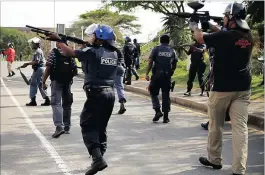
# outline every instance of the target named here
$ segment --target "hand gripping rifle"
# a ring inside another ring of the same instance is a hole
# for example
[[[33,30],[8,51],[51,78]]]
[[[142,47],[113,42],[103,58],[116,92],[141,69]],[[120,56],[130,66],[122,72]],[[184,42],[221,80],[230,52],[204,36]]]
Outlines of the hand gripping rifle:
[[[203,31],[206,32],[208,27],[208,23],[204,23],[207,21],[207,22],[211,19],[215,21],[218,25],[222,25],[223,21],[223,18],[221,17],[214,16],[210,16],[209,11],[197,11],[200,9],[204,7],[204,1],[200,2],[196,1],[192,2],[187,3],[188,6],[194,10],[194,12],[192,13],[183,12],[173,13],[168,13],[169,17],[171,15],[177,16],[181,18],[190,18],[191,23],[192,22],[196,22],[197,23],[201,22]]]
[[[88,45],[89,44],[85,41],[79,38],[70,36],[69,35],[59,34],[58,34],[61,39],[60,40],[56,39],[50,38],[48,36],[56,32],[53,32],[46,30],[38,28],[32,26],[26,25],[26,27],[31,29],[31,31],[37,33],[38,36],[45,40],[60,42],[66,43],[66,41],[74,42],[75,43],[80,44],[84,44]],[[45,37],[40,35],[38,34],[42,34],[46,36]]]

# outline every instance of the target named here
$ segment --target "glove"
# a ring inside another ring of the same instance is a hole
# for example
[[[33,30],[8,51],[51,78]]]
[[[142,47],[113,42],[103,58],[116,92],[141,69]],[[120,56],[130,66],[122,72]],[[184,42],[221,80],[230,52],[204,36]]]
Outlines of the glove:
[[[190,22],[189,25],[190,30],[194,31],[197,27],[198,29],[198,23],[194,22]]]
[[[209,21],[204,21],[201,23],[201,27],[204,31],[208,31],[206,30],[211,29],[212,25]]]

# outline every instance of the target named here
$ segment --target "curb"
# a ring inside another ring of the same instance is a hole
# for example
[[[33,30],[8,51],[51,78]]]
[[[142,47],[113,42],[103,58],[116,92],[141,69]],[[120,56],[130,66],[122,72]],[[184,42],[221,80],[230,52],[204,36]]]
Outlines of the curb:
[[[170,97],[172,102],[178,105],[179,105],[193,109],[200,111],[204,113],[207,113],[207,107],[206,103],[201,103],[185,99],[186,98],[176,97]],[[248,117],[248,124],[255,126],[264,131],[264,118],[259,117],[254,115],[255,114],[249,114]],[[140,94],[147,96],[150,96],[149,92],[147,90],[129,85],[125,85],[124,84],[125,90]],[[161,95],[159,95],[159,99],[161,100]]]

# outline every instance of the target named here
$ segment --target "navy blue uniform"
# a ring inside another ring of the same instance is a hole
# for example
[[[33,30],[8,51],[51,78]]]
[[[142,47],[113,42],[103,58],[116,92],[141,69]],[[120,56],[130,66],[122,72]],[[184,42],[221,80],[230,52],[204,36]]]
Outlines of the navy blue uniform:
[[[135,58],[136,60],[135,55],[136,51],[137,53],[136,47],[131,43],[129,42],[124,45],[123,50],[124,59],[126,67],[126,71],[125,80],[123,81],[127,81],[127,84],[130,85],[131,83],[132,74],[134,74],[136,77],[136,79],[139,79],[139,77],[135,69],[134,70]]]
[[[174,73],[172,67],[176,67],[176,64],[178,60],[175,52],[172,48],[167,45],[163,44],[161,44],[153,49],[151,54],[150,57],[150,61],[154,62],[154,65],[152,69],[152,75],[150,85],[150,94],[152,99],[153,109],[160,109],[160,105],[158,97],[160,89],[162,89],[162,111],[165,112],[169,112],[170,110],[170,100],[169,93],[171,85],[171,77]]]
[[[101,47],[87,47],[83,49],[75,51],[78,59],[82,64],[82,68],[85,75],[84,82],[84,89],[86,93],[87,99],[84,105],[83,110],[80,116],[80,124],[82,132],[84,142],[90,154],[92,150],[96,148],[100,148],[102,155],[105,153],[107,146],[107,133],[106,128],[114,107],[115,97],[113,88],[114,86],[114,80],[116,76],[118,59],[117,52],[112,49]]]
[[[206,65],[204,61],[203,60],[203,52],[201,51],[193,50],[191,47],[187,54],[190,55],[191,55],[191,63],[189,71],[189,77],[187,83],[187,92],[190,92],[193,87],[193,83],[196,76],[197,73],[199,84],[201,86],[203,82],[203,79],[204,73],[206,69]],[[198,44],[200,43],[195,43],[193,46],[200,49],[204,49],[204,45]],[[204,89],[202,86],[202,91],[203,93]]]

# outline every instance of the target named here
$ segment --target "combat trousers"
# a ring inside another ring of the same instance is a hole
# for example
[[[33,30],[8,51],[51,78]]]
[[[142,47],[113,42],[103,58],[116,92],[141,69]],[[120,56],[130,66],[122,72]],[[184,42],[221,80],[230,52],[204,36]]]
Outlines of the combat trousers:
[[[207,148],[208,152],[208,159],[212,164],[221,165],[222,158],[221,158],[223,134],[223,127],[226,115],[227,108],[229,108],[229,114],[231,119],[232,131],[233,155],[233,163],[232,165],[233,173],[238,174],[245,174],[246,170],[246,166],[248,153],[248,128],[247,124],[248,120],[248,108],[250,95],[250,91],[232,92],[219,92],[211,91],[210,96],[208,100],[208,110],[209,122],[208,131],[209,129],[208,138],[208,144]]]
[[[160,75],[152,75],[150,85],[150,93],[152,101],[153,109],[156,109],[161,108],[160,102],[158,97],[160,89],[162,90],[162,112],[169,112],[171,103],[170,96],[169,97],[170,91],[171,81],[171,77]]]
[[[120,103],[125,100],[124,86],[123,83],[124,76],[125,70],[122,66],[118,66],[117,70],[117,74],[115,80],[115,88],[116,88],[119,100]]]
[[[193,87],[193,83],[197,73],[199,84],[201,86],[203,82],[203,79],[204,73],[206,69],[206,64],[204,62],[200,62],[202,63],[192,64],[190,66],[189,73],[189,77],[187,83],[187,92],[190,92]]]
[[[72,110],[71,108],[73,101],[73,95],[71,92],[71,86],[72,82],[63,84],[58,82],[54,80],[54,81],[51,82],[51,105],[53,112],[53,120],[57,130],[61,130],[65,127],[68,131],[70,129],[71,121],[71,114]],[[62,100],[62,104],[61,102]]]
[[[44,67],[39,67],[37,70],[33,71],[33,73],[31,77],[30,86],[30,97],[31,99],[36,97],[38,87],[39,89],[39,90],[41,94],[43,99],[45,99],[47,96],[48,98],[47,91],[42,88],[42,78],[44,71]]]
[[[80,123],[83,140],[85,144],[90,155],[91,155],[91,151],[95,148],[99,148],[101,149],[101,153],[104,154],[107,148],[107,131],[106,129],[113,110],[114,105],[115,101],[115,97],[113,88],[90,89],[84,87],[86,93],[87,99],[84,105],[83,110],[80,116]]]

